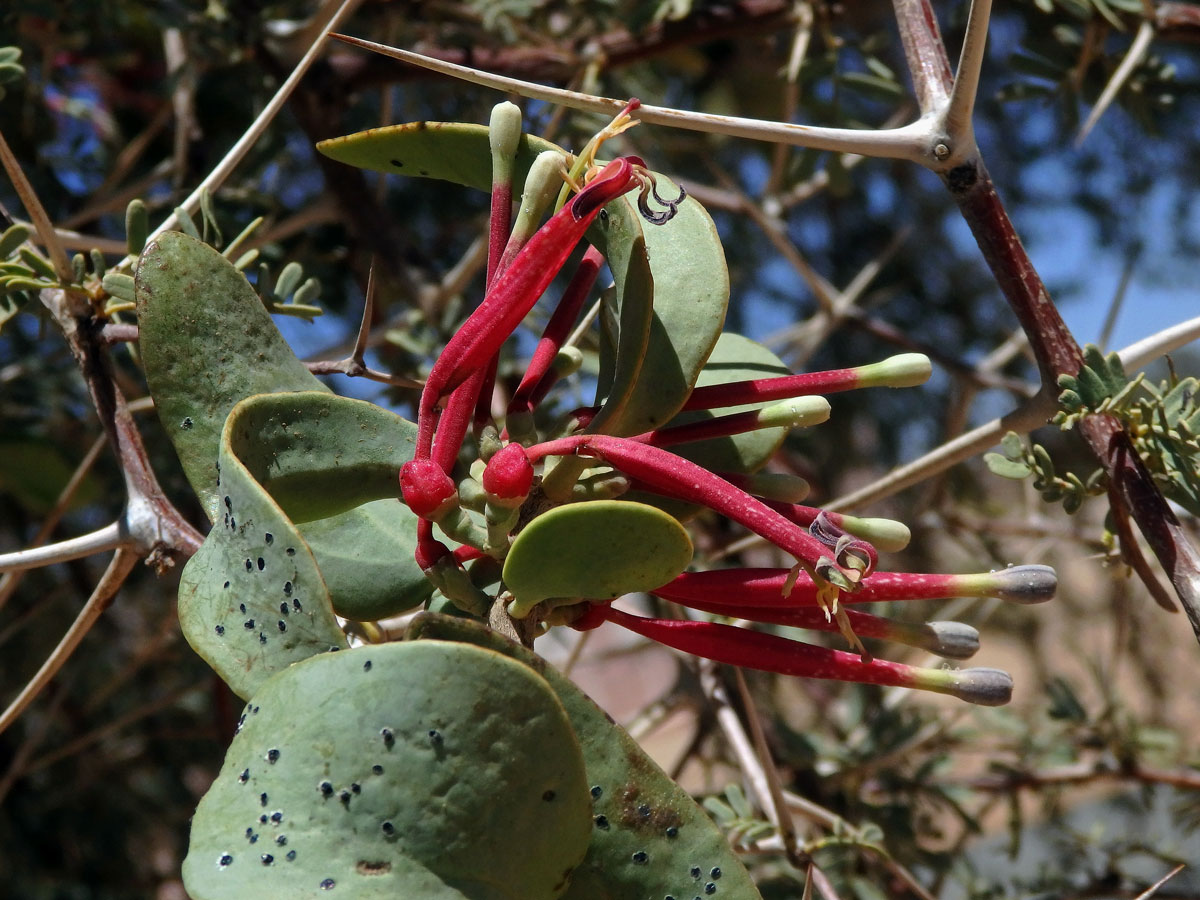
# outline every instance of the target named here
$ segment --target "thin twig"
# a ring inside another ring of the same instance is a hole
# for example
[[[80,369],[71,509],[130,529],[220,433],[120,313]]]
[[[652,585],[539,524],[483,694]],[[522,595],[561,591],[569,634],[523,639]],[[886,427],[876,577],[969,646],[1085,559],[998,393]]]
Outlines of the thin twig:
[[[929,0],[893,0],[894,13],[918,104],[922,115],[930,115],[947,106],[954,79],[938,27],[936,15]]]
[[[931,154],[930,139],[933,135],[932,123],[922,120],[898,128],[869,130],[812,127],[764,120],[708,114],[642,104],[632,115],[641,121],[690,130],[876,157],[907,160],[935,168],[939,167]],[[615,116],[625,105],[626,101],[545,86],[431,58],[396,48],[340,34],[331,34],[335,39],[411,64],[483,86],[577,109]]]
[[[132,541],[122,527],[122,522],[118,520],[98,530],[53,544],[0,554],[0,572],[10,572],[60,563],[131,545]]]
[[[115,553],[88,600],[64,636],[42,665],[4,712],[0,714],[0,733],[4,732],[22,713],[54,677],[66,662],[105,609],[110,605],[116,593],[139,560],[138,553],[126,548],[121,548]]]
[[[52,265],[61,284],[68,285],[74,281],[74,271],[49,216],[0,130],[0,161],[35,228],[41,243],[46,249]]]
[[[1099,348],[1103,349],[1108,346],[1110,340],[1129,288],[1137,261],[1138,253],[1134,252],[1128,255],[1115,291],[1095,343]]]
[[[1186,863],[1180,863],[1174,868],[1136,897],[1134,900],[1147,900],[1163,885],[1184,869],[1186,868]]]
[[[776,825],[789,861],[798,866],[802,862],[798,848],[796,828],[784,798],[781,780],[765,736],[757,709],[740,667],[733,667],[735,681],[767,785],[770,799],[769,818]]]
[[[347,358],[340,360],[310,361],[304,364],[312,374],[319,375],[339,374],[354,377],[361,377],[374,381],[405,389],[421,389],[424,385],[423,380],[396,375],[371,368]]]
[[[959,140],[973,133],[972,118],[986,46],[986,41],[991,9],[991,0],[972,0],[966,31],[953,86],[951,90],[944,121],[950,134],[957,135]]]
[[[752,743],[732,706],[719,674],[719,665],[707,660],[700,660],[700,678],[702,689],[710,701],[718,724],[730,745],[760,809],[767,814],[773,825],[778,826],[778,818],[772,818],[773,806],[768,779]]]
[[[1079,131],[1074,144],[1079,147],[1117,96],[1125,83],[1141,63],[1149,51],[1156,32],[1155,23],[1151,16],[1143,20],[1127,53],[1109,80]]]

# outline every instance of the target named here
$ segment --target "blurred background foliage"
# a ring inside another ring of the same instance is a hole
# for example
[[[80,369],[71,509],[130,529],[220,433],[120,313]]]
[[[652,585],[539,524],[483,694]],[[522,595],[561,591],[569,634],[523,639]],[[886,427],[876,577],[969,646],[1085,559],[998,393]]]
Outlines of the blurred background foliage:
[[[957,604],[953,615],[982,627],[981,663],[1012,669],[1019,685],[1012,708],[979,712],[887,690],[754,676],[749,685],[795,808],[802,841],[841,897],[911,896],[910,871],[936,896],[1134,896],[1179,863],[1200,858],[1200,758],[1196,751],[1195,646],[1182,619],[1162,613],[1107,555],[1101,518],[1040,505],[1034,490],[993,477],[976,460],[871,508],[909,523],[915,539],[886,569],[971,572],[1014,562],[1048,562],[1060,569],[1060,598],[1049,607],[1010,609],[985,601]],[[854,365],[910,348],[931,354],[937,375],[925,389],[847,394],[821,430],[795,434],[773,465],[808,477],[817,503],[864,484],[969,426],[1008,410],[1037,383],[1010,316],[940,181],[915,167],[642,126],[629,135],[630,148],[684,183],[715,215],[734,282],[728,328],[765,341],[799,370]],[[1195,313],[1200,214],[1197,187],[1200,9],[1189,4],[1107,0],[1020,0],[995,10],[975,129],[997,184],[1076,337],[1113,349]],[[25,74],[0,97],[0,128],[73,251],[97,247],[114,263],[123,254],[125,205],[141,196],[158,222],[220,161],[294,66],[330,7],[313,2],[9,0],[0,11],[0,44],[20,46]],[[232,722],[233,699],[179,638],[172,572],[132,579],[52,687],[0,741],[0,866],[9,896],[27,898],[182,897],[178,874],[192,808],[218,767]],[[889,3],[764,0],[363,0],[346,32],[515,76],[687,109],[853,127],[903,123],[915,114]],[[432,353],[480,295],[480,265],[458,265],[484,230],[487,197],[426,180],[380,179],[317,156],[315,141],[388,123],[419,120],[485,122],[497,95],[333,44],[213,202],[225,236],[264,216],[250,244],[276,274],[291,260],[320,281],[321,318],[278,322],[306,359],[341,359],[356,328],[371,259],[383,280],[368,361],[374,368],[420,378]],[[100,433],[73,359],[34,301],[0,329],[0,551],[26,547]],[[801,897],[805,874],[781,856],[774,830],[740,792],[738,769],[686,663],[665,656],[640,708],[617,710],[743,842],[767,897]],[[6,703],[41,663],[94,585],[102,563],[90,559],[29,572],[13,592],[0,580],[0,670]],[[124,496],[117,467],[104,449],[50,538],[59,539],[111,522]],[[1077,146],[1078,129],[1121,62],[1147,10],[1157,29],[1149,51],[1091,133]],[[203,521],[152,413],[139,418],[159,476],[185,515]],[[524,101],[529,130],[577,148],[600,122]],[[334,389],[411,413],[414,392],[332,375]],[[821,317],[813,289],[859,291],[841,317]],[[935,3],[953,58],[967,4]],[[113,351],[130,397],[145,395],[134,351]],[[1200,896],[1200,876],[1192,869],[1167,882],[1159,896]],[[718,550],[741,535],[701,521],[699,543]],[[1068,469],[1074,436],[1043,438]],[[0,189],[6,218],[26,215],[6,182]],[[1200,371],[1195,353],[1176,354],[1180,375]],[[518,345],[500,386],[520,376]],[[746,564],[773,564],[761,551],[745,549]],[[666,722],[685,737],[654,741]],[[611,659],[652,651],[622,646]]]

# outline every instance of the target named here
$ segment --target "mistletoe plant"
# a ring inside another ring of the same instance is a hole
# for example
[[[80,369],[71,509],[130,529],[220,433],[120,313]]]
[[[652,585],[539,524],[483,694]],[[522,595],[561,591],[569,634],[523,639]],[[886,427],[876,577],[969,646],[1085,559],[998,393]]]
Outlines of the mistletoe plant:
[[[798,479],[761,472],[790,428],[820,423],[831,414],[823,393],[920,384],[931,371],[927,358],[911,353],[853,369],[793,375],[765,347],[722,330],[729,288],[721,245],[706,210],[636,156],[599,160],[605,144],[630,126],[635,100],[577,155],[523,132],[513,104],[497,106],[490,127],[417,122],[326,141],[320,151],[343,162],[492,190],[487,283],[482,300],[446,345],[424,380],[415,424],[370,403],[334,395],[292,354],[239,266],[192,235],[164,232],[140,252],[134,282],[142,359],[156,406],[213,527],[182,573],[178,614],[187,640],[247,704],[220,774],[196,811],[183,877],[194,898],[289,896],[539,898],[759,896],[716,824],[580,691],[531,652],[536,638],[554,626],[589,629],[611,622],[684,653],[771,672],[931,690],[988,706],[1007,702],[1012,680],[996,668],[921,668],[874,658],[861,639],[886,639],[963,660],[979,648],[975,629],[956,623],[904,624],[847,607],[873,602],[987,595],[1024,602],[1049,599],[1056,581],[1047,566],[1023,566],[980,575],[903,574],[877,570],[878,553],[902,548],[909,533],[898,521],[847,516],[799,504],[807,487]],[[696,556],[685,522],[706,508],[764,537],[796,561],[791,569],[712,568]],[[492,384],[503,345],[572,259],[585,243],[503,417],[491,412]],[[600,350],[595,404],[566,412],[554,406],[552,387],[582,359],[569,336],[606,265],[613,281],[599,300]],[[615,608],[613,600],[638,591],[677,606],[673,617],[649,617]],[[792,640],[776,625],[840,632],[848,651]],[[400,642],[383,620],[422,606]]]

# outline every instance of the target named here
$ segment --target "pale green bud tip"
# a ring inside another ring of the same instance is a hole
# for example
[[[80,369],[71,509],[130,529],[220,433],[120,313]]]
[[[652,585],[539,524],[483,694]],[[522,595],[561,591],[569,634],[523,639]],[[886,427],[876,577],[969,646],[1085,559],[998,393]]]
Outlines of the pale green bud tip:
[[[493,159],[507,159],[510,166],[518,151],[523,126],[521,109],[515,104],[505,100],[494,107],[490,116],[489,142]]]
[[[858,367],[858,387],[887,387],[900,388],[917,386],[925,383],[932,374],[931,362],[926,355],[918,353],[907,353],[893,356],[879,362]]]
[[[800,427],[819,424],[829,419],[830,405],[824,397],[816,396],[807,396],[789,400],[766,407],[758,415],[759,427]]]
[[[566,346],[558,350],[552,364],[553,369],[559,377],[566,377],[578,371],[583,363],[583,354],[576,346]]]
[[[518,213],[513,225],[513,234],[509,241],[516,240],[522,245],[537,230],[543,213],[563,184],[563,175],[566,171],[564,154],[548,149],[540,153],[534,160],[526,176]]]
[[[762,472],[745,477],[745,485],[747,492],[760,497],[786,503],[800,503],[809,495],[810,485],[806,480],[798,476],[786,473]]]
[[[978,630],[968,624],[950,621],[933,621],[925,624],[921,629],[926,636],[925,640],[919,645],[924,649],[946,658],[957,659],[968,659],[976,653],[981,645]]]
[[[842,517],[840,525],[846,531],[873,544],[877,550],[884,552],[899,552],[907,546],[911,538],[910,529],[902,522],[882,517],[862,518],[847,515]]]

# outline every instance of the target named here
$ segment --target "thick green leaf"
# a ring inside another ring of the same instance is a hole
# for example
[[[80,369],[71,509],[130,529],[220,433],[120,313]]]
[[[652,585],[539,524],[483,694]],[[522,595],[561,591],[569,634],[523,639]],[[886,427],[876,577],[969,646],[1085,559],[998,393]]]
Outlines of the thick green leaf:
[[[260,395],[241,405],[232,437],[234,452],[294,523],[309,544],[328,589],[334,611],[355,621],[382,618],[407,610],[427,599],[433,590],[414,559],[417,518],[396,499],[398,469],[413,456],[415,425],[373,404],[329,394],[304,392]]]
[[[505,560],[502,579],[515,598],[510,610],[514,616],[523,617],[535,605],[550,598],[610,600],[630,592],[645,591],[664,585],[685,569],[692,559],[693,549],[689,535],[675,519],[655,507],[633,502],[600,500],[558,506],[534,518],[516,537]]]
[[[226,425],[232,450],[252,475],[274,498],[294,522],[304,522],[344,512],[368,501],[398,497],[398,469],[413,457],[416,429],[412,423],[371,403],[320,392],[264,393],[239,404],[236,417]]]
[[[180,579],[179,616],[184,637],[241,698],[250,697],[270,675],[310,656],[347,645],[332,609],[330,596],[313,555],[294,524],[238,457],[236,442],[242,414],[253,420],[256,402],[271,395],[260,395],[238,405],[229,417],[220,445],[218,490],[223,516],[213,527],[198,552],[187,562]],[[324,398],[329,395],[312,392],[293,396]]]
[[[415,563],[416,518],[406,506],[393,498],[371,502],[332,517],[310,521],[299,526],[299,530],[310,547],[329,590],[332,606],[338,615],[358,621],[370,621],[388,617],[413,608],[429,599],[434,588]]]
[[[640,433],[635,423],[626,420],[625,411],[631,399],[647,350],[653,320],[654,282],[639,213],[625,196],[609,203],[587,236],[603,253],[613,278],[613,285],[604,293],[601,311],[601,338],[600,367],[597,386],[597,403],[601,407],[588,428],[592,432],[625,435]]]
[[[250,395],[282,391],[322,391],[327,390],[293,353],[243,274],[219,253],[198,240],[170,231],[150,242],[140,257],[135,281],[141,353],[148,384],[159,414],[191,484],[213,522],[223,514],[217,489],[215,463],[226,418],[236,403]]]
[[[294,523],[307,523],[299,531],[308,536],[338,613],[357,620],[391,615],[424,601],[430,587],[414,562],[415,518],[399,503],[395,509],[354,509],[367,502],[397,496],[396,472],[411,457],[415,427],[374,405],[334,397],[295,357],[243,275],[215,250],[183,234],[160,235],[142,255],[136,279],[141,349],[151,391],[188,476],[213,521],[225,513],[217,487],[216,462],[225,421],[237,403],[251,396],[303,390],[305,400],[273,399],[257,400],[256,415],[241,418],[234,450]]]
[[[563,900],[628,900],[636,898],[691,900],[696,897],[736,900],[751,900],[761,897],[743,866],[709,816],[648,757],[643,750],[572,682],[536,655],[481,625],[466,619],[422,613],[413,621],[408,636],[469,642],[501,652],[525,663],[545,678],[562,702],[581,747],[593,798],[593,830],[586,858],[575,871]]]
[[[608,216],[589,235],[604,251],[617,278],[618,289],[605,296],[600,386],[605,402],[589,430],[627,436],[660,427],[680,410],[719,337],[727,309],[730,285],[723,250],[712,220],[702,206],[692,198],[685,199],[672,219],[661,226],[643,222],[631,194],[607,206]],[[659,174],[658,189],[663,196],[676,197],[679,188]],[[636,267],[644,255],[650,269]]]
[[[316,146],[321,153],[332,159],[369,170],[444,180],[489,192],[492,186],[492,170],[488,126],[460,123],[416,122],[382,127],[319,142]],[[542,138],[525,134],[521,138],[515,163],[513,193],[519,196],[530,166],[538,154],[546,150],[554,150],[565,153],[558,145]]]
[[[183,871],[185,886],[195,900],[328,897],[499,900],[550,900],[561,895],[572,870],[584,859],[590,836],[590,799],[581,750],[562,705],[544,679],[527,666],[490,650],[462,643],[423,641],[366,647],[310,659],[276,675],[252,698],[217,779],[196,810]]]
[[[188,640],[239,694],[246,697],[267,674],[344,641],[332,612],[357,620],[382,618],[411,608],[427,599],[433,589],[414,560],[416,517],[396,499],[396,472],[412,455],[415,428],[411,423],[373,404],[320,392],[255,395],[238,404],[228,418],[219,455],[224,519],[213,528],[201,549],[185,569],[180,592],[180,617]],[[262,576],[268,565],[285,572],[283,578]],[[301,611],[311,619],[307,624],[284,617]],[[281,540],[294,552],[279,556]],[[298,597],[303,610],[293,609]]]

